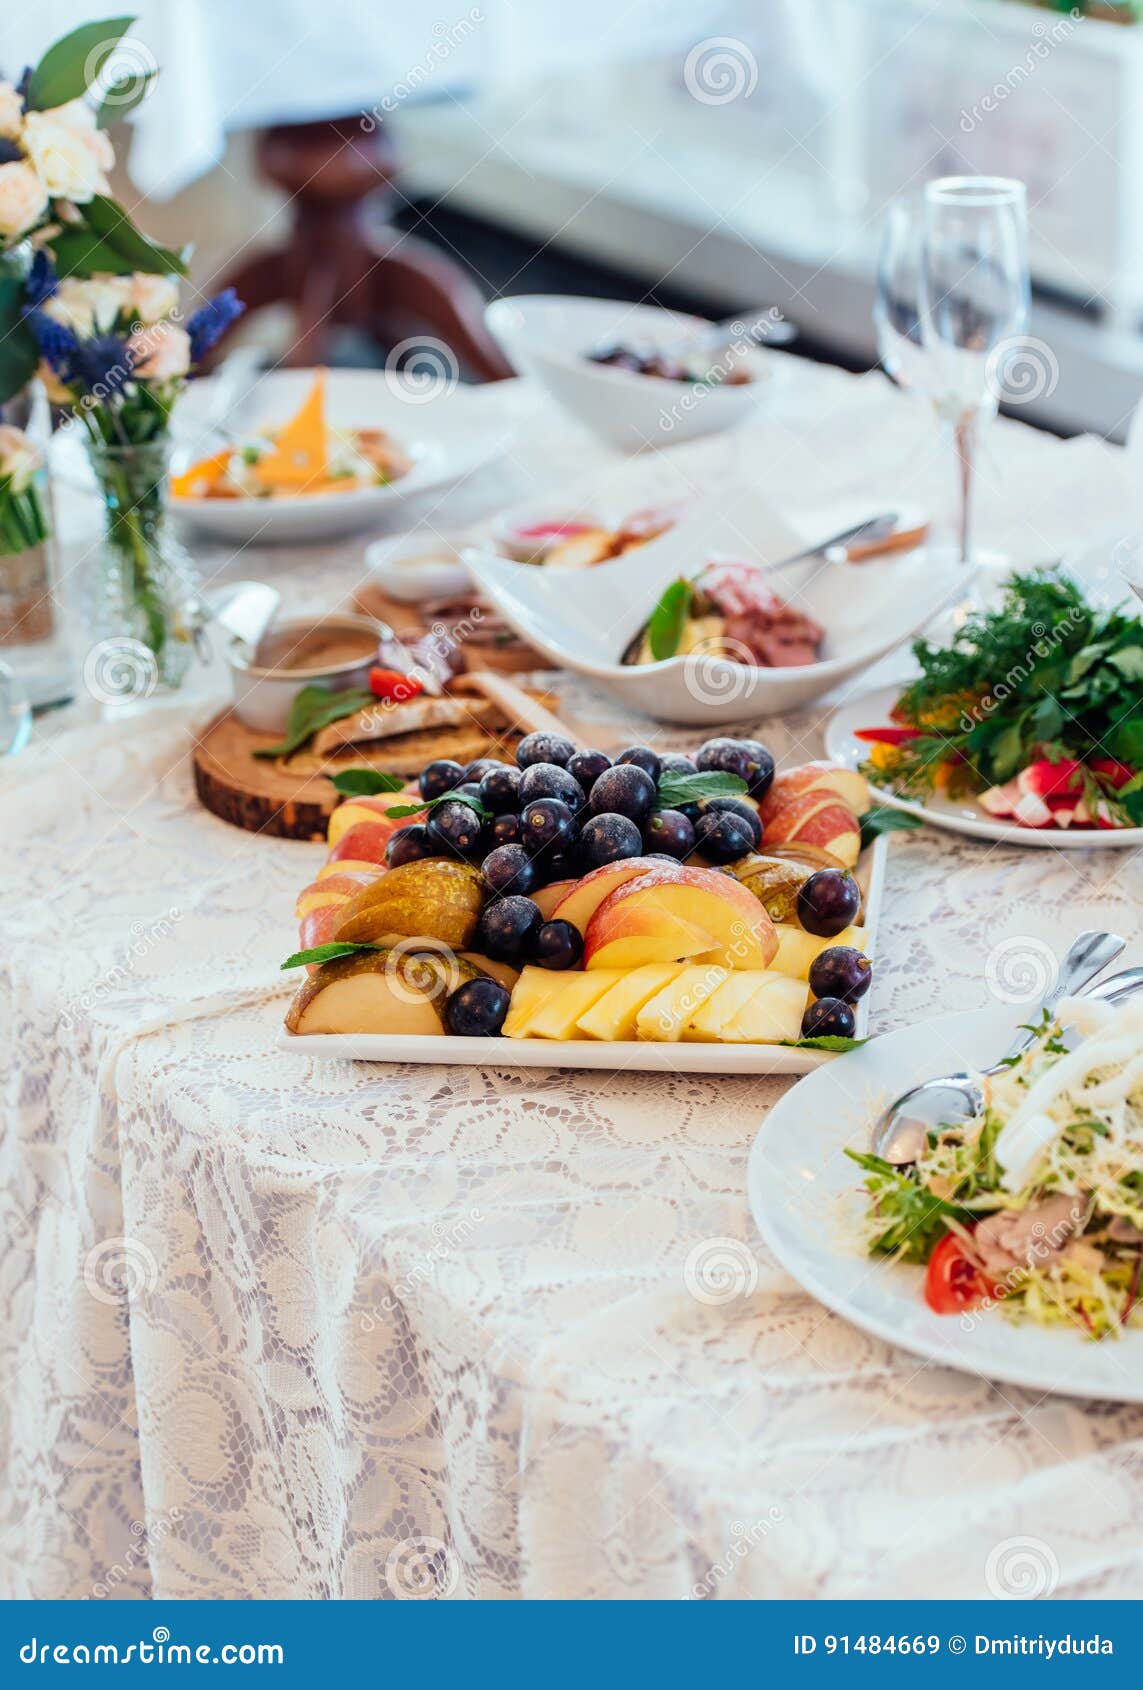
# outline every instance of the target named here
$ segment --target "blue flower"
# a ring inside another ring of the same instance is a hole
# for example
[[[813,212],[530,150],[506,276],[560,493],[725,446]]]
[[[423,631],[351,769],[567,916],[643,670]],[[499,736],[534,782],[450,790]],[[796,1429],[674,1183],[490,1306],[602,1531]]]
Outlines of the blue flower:
[[[190,339],[192,364],[198,364],[232,324],[243,314],[245,307],[232,287],[224,290],[209,301],[191,316],[187,324],[187,331]]]
[[[35,253],[25,284],[25,292],[30,308],[35,309],[58,292],[58,279],[50,255],[46,249],[40,248]]]
[[[78,343],[76,350],[71,356],[72,382],[85,393],[93,394],[101,400],[108,399],[132,379],[133,369],[131,355],[126,343],[120,336],[103,334]]]
[[[27,311],[26,318],[41,354],[51,368],[66,385],[73,382],[73,360],[80,349],[77,337],[71,328],[55,320],[38,308]]]
[[[13,141],[6,138],[0,138],[0,164],[19,162],[23,160],[24,155],[20,147]]]

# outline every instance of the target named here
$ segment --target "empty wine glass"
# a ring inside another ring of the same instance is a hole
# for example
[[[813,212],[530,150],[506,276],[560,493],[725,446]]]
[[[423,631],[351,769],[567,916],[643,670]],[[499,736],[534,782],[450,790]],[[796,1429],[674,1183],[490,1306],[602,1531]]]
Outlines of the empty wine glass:
[[[959,177],[938,179],[926,185],[922,199],[898,202],[889,208],[879,264],[874,318],[881,358],[887,373],[902,387],[924,394],[933,404],[955,452],[957,471],[956,548],[961,563],[1004,562],[972,550],[973,471],[980,422],[996,412],[1011,367],[1016,370],[1024,345],[1020,338],[1027,321],[1029,292],[1024,184],[1004,178]]]

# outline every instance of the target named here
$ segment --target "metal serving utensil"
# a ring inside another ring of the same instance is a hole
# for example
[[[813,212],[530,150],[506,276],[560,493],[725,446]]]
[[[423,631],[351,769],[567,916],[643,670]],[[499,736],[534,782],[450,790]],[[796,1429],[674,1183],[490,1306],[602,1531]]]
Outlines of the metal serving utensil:
[[[871,1131],[871,1152],[896,1166],[915,1162],[930,1130],[957,1126],[976,1118],[983,1106],[982,1076],[960,1072],[928,1080],[904,1093],[884,1110]],[[1075,995],[1123,952],[1126,941],[1113,933],[1090,930],[1079,935],[1066,954],[1051,992],[1044,998],[1041,1009],[1051,1011],[1063,998]],[[1022,1027],[1003,1056],[983,1074],[995,1075],[1030,1046],[1036,1035]],[[1128,977],[1143,979],[1143,970],[1130,970],[1104,984],[1129,996],[1137,988]],[[1107,997],[1111,994],[1094,989],[1086,995]]]

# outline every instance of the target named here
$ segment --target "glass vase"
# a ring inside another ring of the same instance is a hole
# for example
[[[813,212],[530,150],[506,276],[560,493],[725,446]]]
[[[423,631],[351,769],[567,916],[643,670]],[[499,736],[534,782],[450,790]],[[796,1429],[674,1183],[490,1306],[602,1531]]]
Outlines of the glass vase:
[[[149,696],[155,690],[174,690],[182,683],[190,666],[204,614],[196,574],[188,554],[172,535],[168,514],[169,441],[165,439],[135,446],[116,446],[88,441],[88,452],[104,504],[104,538],[88,588],[88,633],[95,641],[85,660],[85,682],[101,702]]]

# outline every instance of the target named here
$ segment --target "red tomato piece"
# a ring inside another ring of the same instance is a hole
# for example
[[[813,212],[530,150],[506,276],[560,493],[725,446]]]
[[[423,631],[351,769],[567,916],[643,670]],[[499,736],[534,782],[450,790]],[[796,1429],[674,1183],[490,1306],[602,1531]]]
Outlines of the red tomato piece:
[[[959,1237],[949,1232],[936,1246],[929,1260],[924,1289],[925,1301],[938,1314],[960,1313],[972,1308],[988,1298],[1000,1298],[1004,1289],[991,1283],[967,1254]]]
[[[395,702],[405,702],[419,695],[424,689],[423,682],[413,676],[407,675],[395,670],[379,667],[375,667],[370,670],[369,681],[370,689],[377,698]]]

